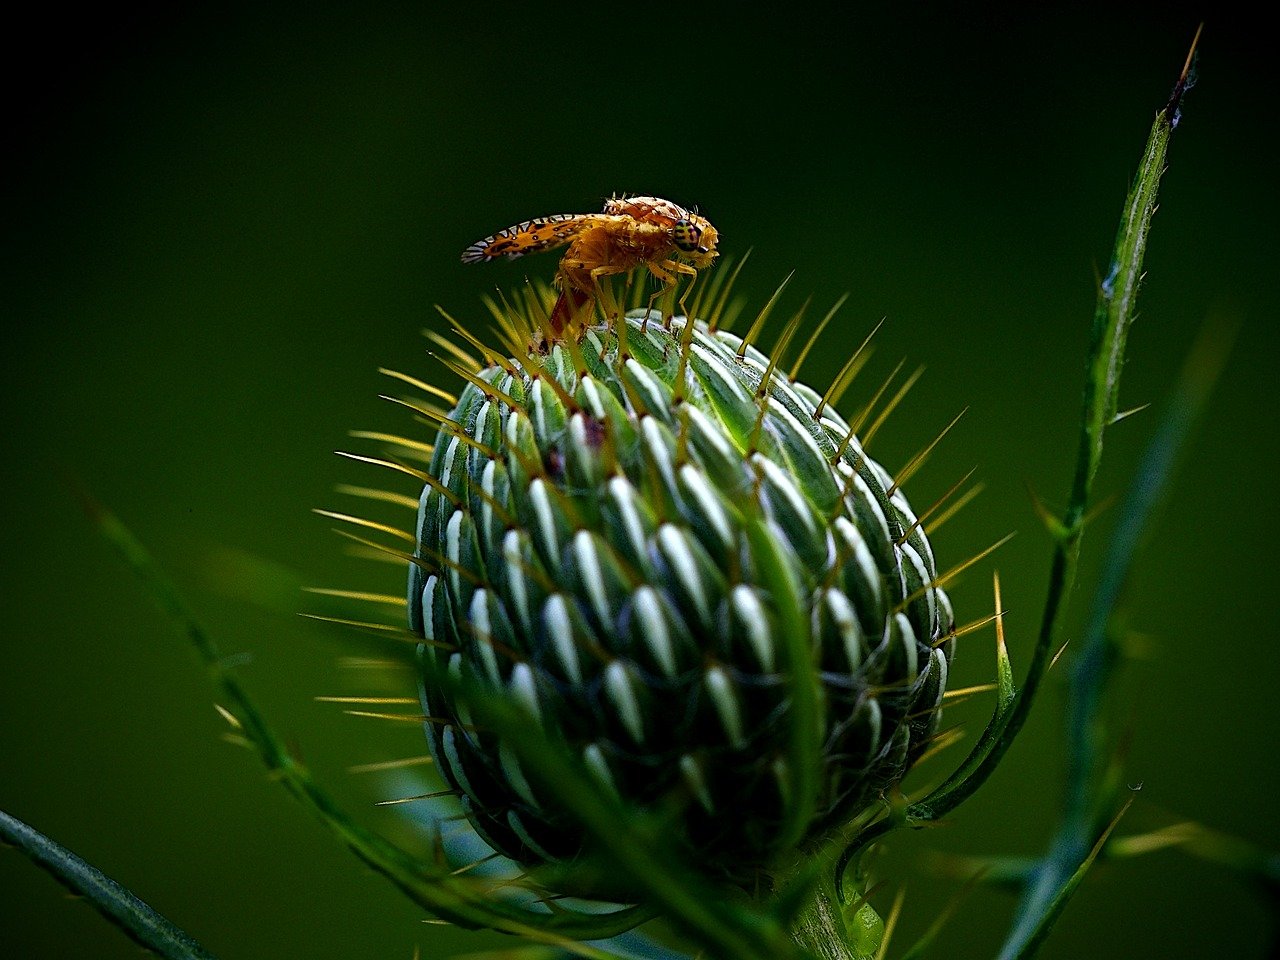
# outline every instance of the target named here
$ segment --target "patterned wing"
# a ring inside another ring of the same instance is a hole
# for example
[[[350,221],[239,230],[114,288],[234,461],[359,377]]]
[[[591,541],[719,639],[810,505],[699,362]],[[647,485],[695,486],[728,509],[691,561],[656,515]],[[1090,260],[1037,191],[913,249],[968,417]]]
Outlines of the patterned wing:
[[[594,221],[600,219],[598,214],[559,214],[534,219],[512,226],[471,245],[464,250],[461,257],[462,263],[475,263],[504,257],[514,259],[525,255],[554,249],[568,243]]]

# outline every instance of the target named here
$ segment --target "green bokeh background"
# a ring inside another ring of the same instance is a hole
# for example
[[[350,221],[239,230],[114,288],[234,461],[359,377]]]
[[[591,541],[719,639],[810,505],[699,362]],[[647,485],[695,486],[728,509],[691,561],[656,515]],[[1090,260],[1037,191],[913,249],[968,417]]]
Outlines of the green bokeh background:
[[[409,958],[416,943],[429,958],[507,941],[424,926],[419,912],[336,844],[244,753],[224,743],[201,668],[78,511],[71,487],[86,484],[155,550],[229,653],[244,655],[243,677],[325,781],[372,822],[395,829],[394,815],[371,807],[396,787],[345,775],[345,765],[419,752],[416,734],[348,719],[313,696],[350,692],[342,637],[246,602],[209,570],[231,550],[279,563],[314,585],[399,588],[399,574],[349,559],[312,506],[341,506],[332,486],[377,477],[332,455],[350,428],[403,429],[407,418],[379,400],[379,364],[437,377],[419,330],[440,325],[433,303],[484,328],[481,294],[554,271],[554,257],[464,268],[457,255],[468,242],[527,216],[595,209],[613,191],[650,193],[699,206],[720,229],[726,254],[755,249],[741,286],[756,305],[794,268],[785,306],[851,297],[806,370],[822,384],[882,315],[874,360],[845,403],[851,409],[903,356],[929,369],[872,449],[893,470],[967,405],[969,412],[907,489],[923,508],[975,464],[987,491],[934,539],[944,567],[1015,529],[1021,534],[955,588],[962,621],[990,612],[990,570],[1001,570],[1014,663],[1025,663],[1041,604],[1050,550],[1025,493],[1029,482],[1053,505],[1066,496],[1094,285],[1150,120],[1181,66],[1197,17],[1131,7],[1028,14],[976,9],[828,17],[800,4],[769,9],[496,5],[471,10],[371,3],[264,10],[245,5],[84,21],[55,13],[8,38],[12,115],[4,247],[4,568],[0,583],[0,806],[47,832],[137,891],[223,958]],[[1278,307],[1274,46],[1260,27],[1223,9],[1208,16],[1200,78],[1174,142],[1123,387],[1124,406],[1160,401],[1206,316],[1240,320],[1237,347],[1135,580],[1131,609],[1141,659],[1126,669],[1113,701],[1118,725],[1130,732],[1129,781],[1143,786],[1126,827],[1156,826],[1168,810],[1278,849],[1275,591]],[[1261,957],[1268,915],[1237,881],[1171,852],[1098,870],[1067,911],[1044,957]],[[891,843],[881,907],[907,883],[904,946],[956,886],[931,872],[924,851],[1034,853],[1052,829],[1059,775],[1060,670],[1004,768],[945,828]],[[0,851],[0,949],[6,956],[131,958],[137,949],[12,851]],[[979,891],[951,924],[945,957],[991,957],[1012,910],[1007,896]],[[1099,491],[1120,491],[1157,419],[1153,410],[1110,432]],[[960,646],[956,683],[988,679],[992,638],[976,633]],[[1086,539],[1085,584],[1106,538],[1106,518]],[[977,728],[986,703],[953,713]],[[1064,636],[1079,630],[1082,591]]]

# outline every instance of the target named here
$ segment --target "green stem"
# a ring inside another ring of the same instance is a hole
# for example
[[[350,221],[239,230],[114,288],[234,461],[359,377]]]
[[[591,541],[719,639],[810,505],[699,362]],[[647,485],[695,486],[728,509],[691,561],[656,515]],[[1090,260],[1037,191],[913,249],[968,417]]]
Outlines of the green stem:
[[[797,944],[807,951],[817,960],[868,960],[869,955],[856,954],[848,945],[846,925],[841,914],[841,907],[834,889],[834,883],[828,882],[822,886],[831,886],[829,890],[815,886],[813,897],[803,906],[797,915],[790,933]]]
[[[883,923],[866,902],[846,920],[846,906],[841,901],[837,884],[837,874],[828,863],[816,870],[805,870],[811,879],[806,884],[806,894],[789,918],[788,928],[791,937],[813,960],[874,960],[883,935]]]

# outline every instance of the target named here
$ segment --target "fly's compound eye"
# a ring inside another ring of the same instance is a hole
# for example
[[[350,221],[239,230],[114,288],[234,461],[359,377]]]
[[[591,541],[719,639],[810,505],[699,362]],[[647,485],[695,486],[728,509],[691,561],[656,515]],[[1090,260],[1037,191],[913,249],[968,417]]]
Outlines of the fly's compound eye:
[[[683,219],[676,222],[671,229],[672,240],[677,248],[682,251],[688,253],[698,253],[702,230],[687,219]]]

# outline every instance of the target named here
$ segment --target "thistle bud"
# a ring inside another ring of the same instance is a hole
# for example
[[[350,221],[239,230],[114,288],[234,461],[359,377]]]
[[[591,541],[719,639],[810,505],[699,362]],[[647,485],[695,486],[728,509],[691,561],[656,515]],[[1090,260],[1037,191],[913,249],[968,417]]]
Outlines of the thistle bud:
[[[712,876],[750,885],[779,858],[849,821],[900,780],[934,734],[946,683],[954,621],[925,533],[893,478],[865,453],[849,426],[816,391],[792,379],[753,346],[705,322],[640,310],[552,337],[529,337],[529,348],[475,370],[439,432],[417,516],[416,548],[408,585],[409,626],[423,638],[421,688],[431,752],[477,830],[495,850],[527,866],[570,863],[589,847],[588,835],[545,784],[528,775],[510,744],[472,719],[460,684],[515,704],[609,793],[635,810],[664,811],[676,845]],[[814,789],[800,833],[783,829],[795,812],[795,677],[811,678],[816,708]]]

